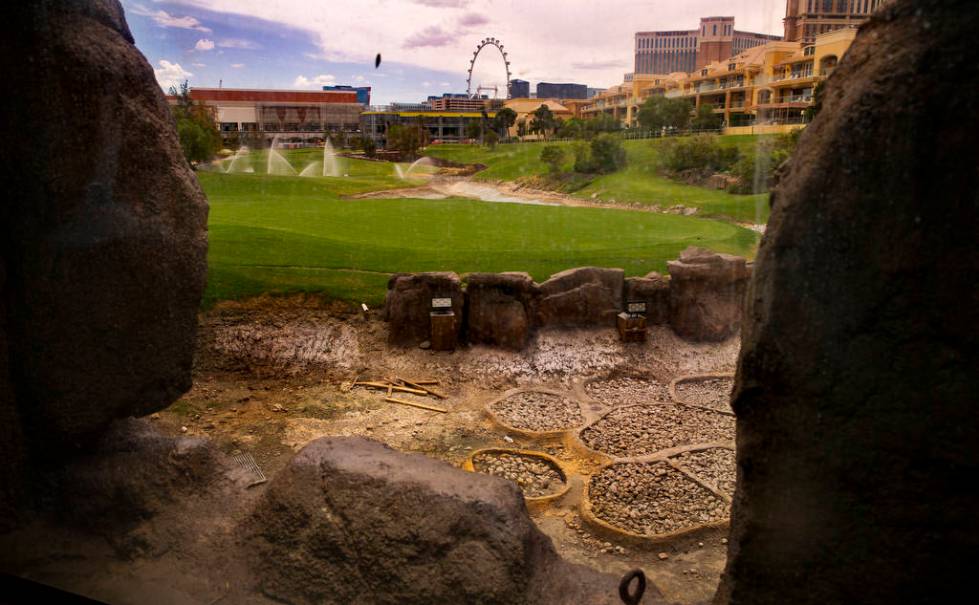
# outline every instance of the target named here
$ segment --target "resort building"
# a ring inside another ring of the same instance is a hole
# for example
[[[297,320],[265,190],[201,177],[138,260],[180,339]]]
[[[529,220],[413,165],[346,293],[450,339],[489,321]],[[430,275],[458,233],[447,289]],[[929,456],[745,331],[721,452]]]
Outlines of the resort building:
[[[813,43],[818,35],[840,29],[857,27],[869,18],[878,9],[890,0],[787,0],[786,13],[784,21],[785,41],[798,41],[809,44]]]
[[[852,43],[857,33],[856,28],[844,28],[817,35],[813,43],[775,41],[750,48],[734,56],[713,62],[690,74],[679,73],[655,75],[633,74],[631,81],[611,88],[582,108],[582,115],[589,118],[600,112],[614,116],[627,127],[637,127],[638,108],[651,96],[689,99],[692,112],[705,105],[722,116],[728,132],[737,132],[737,128],[762,127],[775,131],[803,123],[805,109],[812,105],[816,85],[831,74]]]
[[[352,91],[356,93],[357,97],[357,102],[365,106],[370,105],[371,93],[371,86],[365,86],[357,87],[346,85],[324,85],[321,90],[328,91]]]
[[[530,98],[530,84],[528,81],[520,79],[513,79],[510,81],[509,98]]]
[[[358,102],[358,92],[354,90],[334,90],[312,91],[249,89],[214,88],[190,88],[190,97],[192,101],[203,104],[211,110],[225,141],[231,143],[247,139],[256,143],[278,137],[284,142],[299,143],[321,141],[327,133],[355,132],[359,127],[359,116],[364,106]],[[171,96],[168,101],[176,104],[176,98]]]
[[[508,136],[519,136],[522,132],[526,134],[530,132],[530,124],[534,118],[533,113],[543,105],[548,107],[555,119],[567,120],[575,117],[574,112],[556,99],[511,99],[504,102],[504,107],[511,109],[517,114],[514,124],[508,132]]]
[[[428,96],[426,103],[430,111],[477,112],[485,110],[488,105],[488,98],[485,94],[475,98],[471,98],[466,93],[444,93],[440,96]]]
[[[734,17],[705,17],[700,20],[700,27],[695,30],[652,31],[635,33],[634,74],[663,74],[679,72],[692,72],[707,64],[731,56],[749,48],[782,39],[778,36],[736,30]]]
[[[536,87],[536,97],[539,99],[585,99],[589,96],[587,92],[588,88],[585,84],[567,83],[555,83],[539,82]]]

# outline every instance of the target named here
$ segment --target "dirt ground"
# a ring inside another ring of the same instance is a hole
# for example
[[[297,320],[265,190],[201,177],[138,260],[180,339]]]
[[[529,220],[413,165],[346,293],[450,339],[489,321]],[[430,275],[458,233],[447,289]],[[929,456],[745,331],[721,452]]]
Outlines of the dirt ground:
[[[250,453],[270,479],[304,444],[324,435],[356,435],[374,438],[402,451],[420,452],[460,467],[474,450],[487,447],[518,447],[550,453],[563,462],[586,472],[596,469],[559,444],[545,444],[508,432],[490,420],[483,406],[510,388],[536,386],[584,394],[584,379],[639,373],[663,384],[680,375],[733,371],[739,345],[737,338],[718,344],[691,344],[677,338],[669,328],[652,327],[647,344],[620,344],[614,329],[541,331],[525,351],[517,353],[479,346],[449,352],[396,348],[386,344],[386,325],[374,311],[365,314],[340,303],[327,304],[314,297],[265,297],[242,303],[223,303],[201,316],[193,389],[169,408],[152,417],[164,430],[189,435],[206,435],[228,454]],[[678,543],[644,547],[608,540],[593,534],[583,525],[578,510],[583,480],[572,476],[569,493],[543,511],[531,512],[540,529],[550,536],[564,558],[619,575],[640,566],[669,599],[680,603],[701,603],[711,598],[726,559],[725,532],[718,529]],[[448,408],[445,414],[384,402],[386,393],[350,386],[354,380],[383,380],[389,378],[441,381],[437,388],[448,396],[445,400],[429,399],[427,403]]]

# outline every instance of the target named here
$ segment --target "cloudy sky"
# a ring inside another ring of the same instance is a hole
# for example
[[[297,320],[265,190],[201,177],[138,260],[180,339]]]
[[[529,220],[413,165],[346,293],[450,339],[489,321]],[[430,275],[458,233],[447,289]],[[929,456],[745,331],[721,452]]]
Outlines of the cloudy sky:
[[[596,88],[621,83],[623,74],[631,70],[634,31],[696,28],[701,16],[734,15],[737,29],[780,34],[785,0],[247,0],[122,0],[136,43],[155,69],[163,88],[186,79],[194,86],[255,87],[285,89],[318,89],[324,84],[372,85],[375,105],[396,101],[420,101],[430,94],[465,92],[468,63],[479,40],[492,35],[503,42],[511,62],[512,77],[531,81],[580,82]],[[474,81],[484,84],[504,84],[505,74],[500,56],[484,51],[476,63]],[[382,67],[374,69],[374,57],[381,52]]]

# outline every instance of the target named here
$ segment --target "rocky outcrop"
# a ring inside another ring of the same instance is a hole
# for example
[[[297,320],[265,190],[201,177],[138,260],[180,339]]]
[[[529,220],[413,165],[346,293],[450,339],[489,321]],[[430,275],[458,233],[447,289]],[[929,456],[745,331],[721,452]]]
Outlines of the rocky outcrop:
[[[251,566],[262,592],[276,600],[299,604],[328,603],[429,604],[616,603],[616,579],[563,561],[556,554],[549,539],[538,530],[528,516],[520,492],[513,483],[490,476],[468,473],[422,455],[398,453],[382,444],[361,438],[321,438],[304,447],[273,481],[244,527],[246,548],[253,554]],[[644,602],[659,602],[654,594]]]
[[[411,274],[395,274],[389,279],[384,314],[389,323],[389,341],[396,344],[416,345],[431,338],[431,324],[432,298],[451,298],[457,333],[461,329],[464,304],[461,280],[455,273],[445,272],[430,272]]]
[[[146,414],[165,407],[190,387],[197,314],[206,276],[206,201],[177,141],[173,119],[150,65],[135,47],[118,1],[78,2],[55,0],[17,5],[8,19],[17,24],[4,39],[16,52],[5,53],[5,75],[11,91],[2,117],[4,182],[7,195],[0,209],[0,285],[4,317],[0,322],[6,366],[0,373],[0,425],[23,436],[23,452],[56,456],[65,448],[89,442],[116,418]]]
[[[677,334],[686,339],[697,341],[721,341],[737,333],[740,328],[746,285],[751,272],[744,258],[725,254],[721,254],[700,248],[690,247],[683,251],[678,260],[667,262],[670,275],[670,325]]]
[[[979,67],[974,50],[979,18],[974,2],[963,0],[895,0],[865,26],[827,84],[820,114],[803,133],[797,150],[772,197],[773,210],[751,282],[733,406],[737,414],[738,473],[728,565],[716,603],[784,604],[861,603],[953,603],[969,592],[979,540],[979,498],[971,480],[979,474],[976,370],[979,366],[979,256],[976,251],[976,227],[979,223],[979,113]]]
[[[476,273],[468,276],[466,289],[468,338],[470,342],[494,345],[516,350],[522,349],[527,343],[535,316],[538,287],[527,273]]]
[[[670,278],[655,272],[651,272],[643,277],[634,277],[626,278],[623,301],[624,306],[631,302],[645,302],[647,306],[646,320],[648,324],[654,325],[659,324],[665,324],[669,322],[670,300]]]
[[[538,321],[540,325],[569,327],[580,326],[615,326],[615,316],[622,310],[622,295],[624,284],[624,271],[620,269],[585,267],[566,270],[556,274],[539,286],[541,296],[538,308]]]

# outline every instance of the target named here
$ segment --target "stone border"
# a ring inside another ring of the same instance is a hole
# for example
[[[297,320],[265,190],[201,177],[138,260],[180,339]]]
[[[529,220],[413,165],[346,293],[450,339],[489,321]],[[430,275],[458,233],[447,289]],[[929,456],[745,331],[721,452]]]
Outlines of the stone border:
[[[675,378],[669,383],[669,394],[674,403],[690,407],[702,409],[734,417],[736,414],[732,411],[721,410],[700,404],[685,401],[680,398],[676,391],[676,386],[682,383],[699,381],[713,379],[723,379],[728,378],[733,381],[735,377],[735,373],[707,373],[703,374],[686,375]]]
[[[462,468],[470,472],[476,472],[473,460],[479,454],[501,454],[506,453],[543,459],[557,469],[564,483],[564,487],[557,492],[543,496],[533,497],[523,496],[528,509],[537,512],[542,512],[548,508],[551,503],[564,497],[569,493],[571,486],[571,475],[561,462],[547,453],[516,448],[489,447],[491,448],[482,448],[474,451],[466,458]]]
[[[565,433],[579,430],[589,424],[588,414],[578,397],[576,393],[543,387],[518,387],[507,391],[483,405],[484,411],[492,422],[507,432],[546,443],[560,442],[564,439]],[[540,393],[557,396],[573,401],[578,407],[583,420],[581,425],[547,431],[537,431],[519,428],[511,426],[501,419],[492,409],[494,405],[504,400],[522,393]]]

